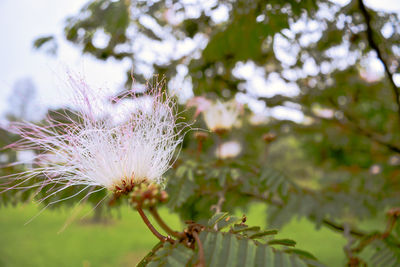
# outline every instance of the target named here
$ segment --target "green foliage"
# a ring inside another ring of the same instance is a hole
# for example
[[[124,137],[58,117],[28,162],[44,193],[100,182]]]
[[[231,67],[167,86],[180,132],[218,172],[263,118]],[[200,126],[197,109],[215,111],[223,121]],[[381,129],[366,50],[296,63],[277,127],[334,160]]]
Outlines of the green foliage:
[[[372,243],[371,244],[371,245],[375,251],[373,255],[366,261],[372,266],[397,266],[400,261],[400,255],[399,240],[393,240],[393,238],[383,240],[377,240]]]
[[[58,52],[57,51],[58,46],[54,37],[55,36],[50,35],[48,36],[46,36],[35,39],[35,40],[33,44],[34,48],[39,49],[46,48],[46,52],[52,55],[54,55]]]
[[[171,179],[167,191],[170,197],[168,204],[172,209],[176,209],[182,206],[189,197],[193,195],[194,191],[197,187],[196,183],[194,182],[193,169],[186,168],[186,166],[180,166],[177,170],[174,179]]]
[[[209,221],[205,230],[202,231],[199,236],[201,241],[206,266],[312,266],[322,266],[313,255],[308,252],[301,250],[287,248],[297,244],[293,240],[285,239],[273,239],[272,235],[276,234],[277,230],[261,231],[259,227],[249,227],[243,223],[239,223],[242,219],[232,217],[227,213],[216,213]],[[197,245],[196,251],[186,247],[180,243],[171,244],[167,242],[165,243],[156,245],[151,253],[146,256],[138,266],[192,266],[199,261],[199,245]],[[221,232],[221,230],[229,226],[229,231]],[[213,230],[217,225],[217,231]],[[283,246],[278,248],[276,245]]]

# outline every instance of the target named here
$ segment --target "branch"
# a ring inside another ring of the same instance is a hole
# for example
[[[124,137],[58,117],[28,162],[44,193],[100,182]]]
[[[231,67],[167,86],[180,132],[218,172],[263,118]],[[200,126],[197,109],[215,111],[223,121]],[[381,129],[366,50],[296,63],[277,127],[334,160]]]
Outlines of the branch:
[[[352,127],[357,131],[369,138],[373,141],[381,145],[385,146],[389,149],[393,151],[393,152],[400,153],[400,148],[395,145],[390,143],[383,140],[381,136],[375,133],[363,128],[358,124],[352,121],[355,121],[355,118],[345,111],[343,111],[343,113],[347,120],[350,124],[350,127]]]
[[[290,101],[288,102],[293,102],[293,97],[283,96],[285,95],[283,95],[278,94],[271,97],[258,97],[258,100],[260,100],[264,101],[268,108],[269,107],[273,107],[283,105],[285,102]]]
[[[393,78],[393,75],[390,70],[388,64],[385,59],[385,57],[383,53],[379,48],[378,44],[376,42],[373,37],[374,32],[371,23],[371,16],[368,11],[365,5],[364,4],[363,0],[358,0],[359,6],[362,14],[363,14],[367,28],[366,32],[367,34],[367,39],[372,49],[376,52],[377,56],[382,63],[384,67],[386,75],[387,75],[395,96],[395,102],[396,102],[399,115],[399,120],[400,118],[400,90],[396,85]]]
[[[354,131],[355,131],[361,134],[375,142],[383,146],[384,146],[390,150],[397,153],[400,153],[400,147],[399,147],[384,140],[383,140],[382,136],[379,135],[368,130],[363,128],[355,122],[353,117],[345,111],[341,110],[346,119],[345,121],[336,119],[337,118],[327,118],[316,115],[312,112],[307,112],[303,111],[306,115],[316,119],[332,122],[336,122],[344,127],[348,127]]]
[[[333,229],[338,231],[345,232],[345,230],[346,230],[344,226],[338,224],[333,222],[326,219],[325,219],[321,222],[325,225]],[[362,232],[354,230],[347,231],[352,235],[359,237],[364,237],[366,234]]]
[[[252,197],[258,200],[265,201],[271,204],[279,207],[283,207],[284,203],[283,202],[275,201],[273,199],[259,195],[247,192],[242,194]],[[322,222],[325,225],[334,230],[342,232],[345,232],[345,227],[342,225],[333,222],[327,219],[323,219]],[[366,234],[360,231],[354,230],[350,230],[349,232],[350,234],[358,237],[362,237],[366,236]],[[308,216],[309,219],[313,221],[316,219],[312,216]]]
[[[218,198],[219,196],[217,204],[211,206],[210,210],[215,210],[215,213],[220,213],[222,209],[222,206],[225,200],[225,191],[222,191],[218,192]]]
[[[389,143],[385,141],[378,135],[362,128],[360,126],[356,125],[355,127],[358,131],[364,135],[377,143],[386,147],[390,150],[394,151],[392,152],[400,153],[400,147],[397,146],[393,144]]]

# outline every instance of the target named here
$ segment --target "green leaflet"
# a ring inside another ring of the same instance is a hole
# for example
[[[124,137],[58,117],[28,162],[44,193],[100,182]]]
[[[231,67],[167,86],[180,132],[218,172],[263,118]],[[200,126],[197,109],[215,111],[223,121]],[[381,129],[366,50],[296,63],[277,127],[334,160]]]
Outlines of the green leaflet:
[[[218,230],[221,230],[227,227],[232,225],[233,224],[240,222],[242,219],[235,216],[229,216],[224,219],[218,222]]]
[[[387,267],[385,266],[392,267],[399,266],[400,262],[400,254],[399,241],[395,241],[390,237],[383,240],[376,240],[371,243],[369,249],[372,252],[370,257],[365,259],[369,266]]]
[[[296,244],[296,242],[290,239],[274,239],[276,240],[272,240],[267,243],[270,245],[274,245],[276,244],[288,246],[295,246]]]
[[[234,266],[240,267],[244,266],[249,267],[269,267],[274,266],[278,267],[319,266],[324,266],[313,260],[315,258],[307,252],[292,249],[282,250],[278,250],[268,245],[253,241],[249,238],[246,238],[242,235],[229,232],[217,232],[210,230],[205,230],[200,233],[200,238],[203,246],[206,264],[207,267]],[[172,244],[166,243],[151,257],[149,263],[141,266],[192,266],[198,261],[198,251],[189,249],[181,244]]]
[[[169,243],[165,243],[155,254],[147,264],[143,265],[137,265],[140,266],[146,266],[150,267],[163,266],[173,266],[175,267],[186,266],[193,256],[194,255],[194,251],[185,247],[182,244],[172,245]]]
[[[194,190],[198,187],[194,182],[193,173],[193,169],[189,168],[185,166],[178,167],[178,169],[175,176],[168,180],[167,191],[170,197],[168,203],[169,206],[174,209],[179,208],[192,194],[193,196]]]
[[[256,238],[261,238],[268,235],[274,235],[278,233],[278,231],[276,230],[269,230],[261,232],[251,235],[249,238],[253,239]]]
[[[214,214],[210,220],[209,219],[208,226],[213,227],[221,220],[228,216],[228,213],[226,212],[222,212]]]

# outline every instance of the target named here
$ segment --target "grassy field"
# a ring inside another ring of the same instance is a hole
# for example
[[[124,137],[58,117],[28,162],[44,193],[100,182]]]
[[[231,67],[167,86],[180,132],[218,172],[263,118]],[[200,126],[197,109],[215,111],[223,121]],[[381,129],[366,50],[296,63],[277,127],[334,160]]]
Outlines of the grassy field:
[[[32,266],[36,267],[65,266],[71,267],[78,266],[134,266],[157,242],[156,238],[149,232],[136,213],[126,207],[115,213],[112,220],[107,223],[99,224],[94,224],[87,222],[91,215],[89,207],[83,207],[79,210],[74,211],[70,209],[54,211],[47,209],[26,225],[24,224],[41,211],[33,205],[24,205],[24,206],[0,208],[0,266],[7,267]],[[294,221],[282,229],[277,237],[295,239],[298,243],[297,248],[306,249],[313,253],[324,263],[328,266],[344,266],[345,261],[342,248],[346,241],[339,235],[327,229],[315,230],[313,225],[305,220]],[[265,225],[265,209],[260,205],[256,205],[247,213],[249,225]],[[176,216],[170,215],[166,209],[161,211],[162,216],[169,222],[178,228],[181,224]]]

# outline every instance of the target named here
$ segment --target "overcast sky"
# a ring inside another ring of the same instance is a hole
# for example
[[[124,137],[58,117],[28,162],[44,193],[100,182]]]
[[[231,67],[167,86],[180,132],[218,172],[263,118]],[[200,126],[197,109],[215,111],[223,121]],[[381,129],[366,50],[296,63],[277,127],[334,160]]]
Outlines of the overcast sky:
[[[111,60],[105,64],[98,61],[89,56],[82,56],[76,48],[64,41],[59,43],[58,56],[54,58],[40,51],[35,51],[32,47],[33,40],[39,36],[51,34],[55,34],[62,38],[62,34],[65,18],[70,15],[76,14],[86,1],[82,0],[55,1],[51,0],[0,0],[0,35],[2,39],[0,46],[0,113],[6,109],[9,95],[16,80],[27,77],[32,78],[39,92],[41,104],[53,107],[64,103],[67,94],[62,93],[66,86],[64,81],[66,77],[64,73],[67,68],[75,72],[84,74],[88,81],[96,86],[119,87],[124,80],[125,76],[126,65]]]
[[[129,65],[111,60],[106,63],[99,62],[90,56],[82,56],[76,48],[64,41],[59,42],[58,56],[53,58],[39,51],[33,51],[32,42],[36,37],[49,34],[56,34],[61,41],[64,21],[67,16],[76,14],[87,0],[6,0],[0,0],[0,35],[2,39],[0,46],[0,115],[7,109],[7,104],[10,93],[16,80],[30,76],[38,89],[40,104],[44,107],[55,107],[65,103],[67,97],[63,90],[66,90],[65,77],[65,69],[67,68],[84,75],[90,85],[112,88],[116,91],[121,88],[121,85],[125,78],[125,71]],[[395,11],[400,13],[400,0],[367,0],[365,4],[375,9]],[[341,0],[337,2],[345,3],[349,1]]]

